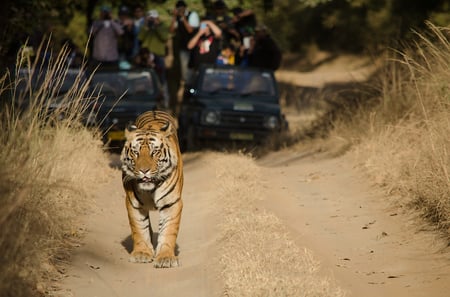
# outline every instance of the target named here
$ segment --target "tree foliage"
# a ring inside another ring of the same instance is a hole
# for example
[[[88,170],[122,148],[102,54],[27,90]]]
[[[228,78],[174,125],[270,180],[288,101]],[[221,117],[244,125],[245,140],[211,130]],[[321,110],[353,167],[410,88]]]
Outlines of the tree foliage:
[[[259,21],[265,23],[284,50],[299,52],[313,44],[325,50],[358,52],[362,50],[390,46],[396,42],[412,36],[413,29],[421,29],[424,25],[424,21],[429,20],[437,25],[446,26],[450,21],[450,0],[285,0],[224,0],[229,8],[237,6],[253,9]],[[96,15],[99,6],[107,3],[116,10],[122,4],[132,7],[139,3],[148,9],[155,8],[162,12],[163,17],[169,17],[176,0],[111,0],[107,1],[91,0],[4,0],[0,12],[0,21],[1,29],[0,50],[1,64],[6,65],[9,57],[14,59],[17,49],[28,38],[31,43],[36,42],[46,33],[66,35],[80,43],[85,43],[89,26]],[[188,6],[204,15],[211,7],[214,0],[187,0]]]
[[[401,40],[407,39],[413,36],[412,32],[425,27],[425,21],[429,20],[439,25],[448,25],[450,0],[430,0],[426,1],[420,0],[277,0],[273,10],[263,17],[285,50],[298,51],[311,44],[316,44],[321,48],[329,50],[361,51],[367,49],[390,46]]]

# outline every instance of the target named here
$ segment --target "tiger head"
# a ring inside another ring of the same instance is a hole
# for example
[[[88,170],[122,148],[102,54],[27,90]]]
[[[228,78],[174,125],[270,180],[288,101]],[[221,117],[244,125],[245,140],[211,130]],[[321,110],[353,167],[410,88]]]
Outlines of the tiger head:
[[[121,156],[123,179],[124,184],[130,181],[135,181],[141,190],[152,191],[166,179],[177,165],[178,160],[176,134],[176,130],[172,125],[174,124],[169,121],[162,123],[152,123],[152,125],[141,128],[134,126],[130,126],[125,130],[126,142],[122,151]]]

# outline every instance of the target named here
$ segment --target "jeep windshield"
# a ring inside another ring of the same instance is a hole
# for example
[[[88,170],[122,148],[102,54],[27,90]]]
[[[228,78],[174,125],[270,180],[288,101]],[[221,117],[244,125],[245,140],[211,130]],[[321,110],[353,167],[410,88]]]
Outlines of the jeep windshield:
[[[278,102],[276,83],[272,72],[263,70],[249,68],[235,67],[210,67],[204,69],[200,75],[199,88],[198,90],[200,94],[212,97],[237,97],[243,99],[271,102]]]
[[[38,90],[42,90],[43,94],[49,95],[48,98],[54,101],[59,101],[63,99],[66,94],[70,91],[74,84],[80,86],[84,84],[86,79],[84,71],[80,69],[69,69],[61,71],[48,70],[47,68],[39,69],[32,69],[23,68],[19,69],[15,80],[17,81],[16,94],[14,99],[16,104],[22,108],[26,108],[30,103],[31,94],[37,94],[42,92]]]
[[[92,83],[101,94],[105,96],[106,102],[111,100],[115,101],[122,96],[128,100],[135,101],[148,101],[150,97],[154,97],[157,90],[152,80],[151,73],[145,71],[141,72],[100,72],[93,74]]]

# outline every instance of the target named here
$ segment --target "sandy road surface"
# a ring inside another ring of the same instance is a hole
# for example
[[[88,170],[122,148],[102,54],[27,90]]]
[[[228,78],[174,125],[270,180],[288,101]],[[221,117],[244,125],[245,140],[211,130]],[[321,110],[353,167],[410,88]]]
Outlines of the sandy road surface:
[[[262,168],[266,193],[262,203],[265,208],[280,218],[285,224],[298,246],[309,249],[315,258],[321,262],[321,274],[334,278],[339,286],[347,292],[347,296],[409,296],[447,296],[450,291],[450,262],[448,253],[442,252],[440,242],[430,232],[418,232],[418,228],[408,216],[389,206],[382,194],[369,186],[369,181],[361,176],[350,156],[331,158],[323,154],[309,154],[291,150],[271,154],[257,161]],[[215,170],[210,163],[218,154],[207,154],[202,156],[188,157],[185,166],[185,205],[178,244],[182,267],[171,269],[155,269],[149,264],[136,264],[127,262],[131,243],[119,173],[106,185],[102,186],[103,192],[98,197],[99,206],[95,213],[88,216],[86,222],[87,235],[82,246],[76,250],[60,295],[84,297],[99,296],[221,296],[223,289],[217,264],[217,220],[214,200],[217,195],[213,186],[217,183]]]
[[[450,262],[449,253],[445,251],[443,243],[431,232],[420,232],[418,222],[401,210],[390,205],[386,197],[370,186],[370,181],[357,169],[351,155],[335,158],[320,154],[311,155],[285,151],[271,154],[258,162],[261,166],[271,168],[270,182],[272,186],[264,203],[266,207],[282,219],[295,236],[298,245],[303,246],[313,251],[314,255],[321,261],[323,273],[334,275],[340,287],[347,291],[347,296],[362,296],[366,297],[387,296],[443,296],[449,296],[450,288]]]

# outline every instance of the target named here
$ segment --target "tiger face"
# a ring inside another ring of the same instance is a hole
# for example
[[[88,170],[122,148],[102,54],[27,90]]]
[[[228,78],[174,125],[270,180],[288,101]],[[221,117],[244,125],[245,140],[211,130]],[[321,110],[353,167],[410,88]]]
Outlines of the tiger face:
[[[168,135],[166,133],[138,129],[127,132],[127,142],[122,153],[122,170],[130,179],[135,179],[140,190],[151,191],[155,189],[158,185],[164,181],[177,164],[177,154],[171,154],[167,141]]]

